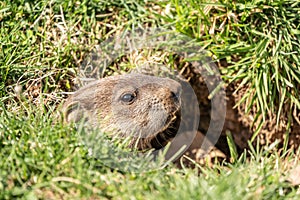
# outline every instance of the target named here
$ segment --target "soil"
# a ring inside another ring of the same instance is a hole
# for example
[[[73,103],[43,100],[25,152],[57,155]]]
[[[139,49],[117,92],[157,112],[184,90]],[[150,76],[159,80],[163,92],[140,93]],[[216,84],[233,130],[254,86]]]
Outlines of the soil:
[[[228,84],[224,89],[226,90],[226,107],[227,105],[225,122],[221,136],[215,146],[227,156],[229,156],[229,149],[227,143],[227,137],[226,135],[229,131],[232,135],[239,153],[243,152],[244,148],[248,148],[248,142],[253,136],[258,127],[258,123],[253,123],[255,115],[255,109],[250,110],[249,114],[244,113],[246,109],[244,104],[234,108],[244,95],[246,91],[246,88],[239,89],[238,93],[234,93],[237,87],[238,89],[239,83]],[[290,130],[288,126],[288,119],[283,117],[280,119],[280,123],[276,127],[276,114],[266,120],[258,134],[258,137],[254,139],[254,143],[258,142],[262,145],[270,144],[278,140],[278,148],[282,148],[286,142],[288,149],[297,149],[300,145],[300,125],[296,119],[299,118],[299,114],[295,111],[291,121]],[[210,113],[211,107],[211,103],[208,98],[209,92],[203,79],[197,70],[192,65],[188,65],[187,69],[185,70],[183,74],[187,80],[189,80],[195,91],[199,102],[200,114],[200,118],[199,131],[205,134],[208,129],[209,123],[211,119]],[[287,109],[282,111],[287,114],[288,108],[284,108]]]

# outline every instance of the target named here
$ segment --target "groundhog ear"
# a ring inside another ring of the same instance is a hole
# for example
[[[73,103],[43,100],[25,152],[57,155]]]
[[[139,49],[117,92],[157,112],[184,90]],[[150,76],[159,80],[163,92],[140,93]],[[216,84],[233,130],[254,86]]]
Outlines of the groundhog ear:
[[[81,120],[83,116],[83,112],[81,108],[80,103],[75,101],[76,102],[72,102],[66,105],[64,111],[64,120],[67,122],[77,122]]]

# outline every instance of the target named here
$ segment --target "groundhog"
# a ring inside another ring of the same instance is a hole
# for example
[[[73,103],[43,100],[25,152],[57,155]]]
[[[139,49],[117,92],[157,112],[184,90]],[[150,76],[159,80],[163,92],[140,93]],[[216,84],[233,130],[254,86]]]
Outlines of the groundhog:
[[[182,89],[180,83],[172,79],[152,76],[135,73],[130,74],[112,76],[101,79],[91,83],[81,88],[68,98],[63,107],[64,118],[66,122],[78,122],[82,120],[94,127],[100,127],[103,131],[113,132],[121,137],[131,136],[132,140],[129,147],[135,147],[140,150],[155,149],[159,149],[166,145],[167,142],[175,136],[179,127],[181,119],[181,93]]]

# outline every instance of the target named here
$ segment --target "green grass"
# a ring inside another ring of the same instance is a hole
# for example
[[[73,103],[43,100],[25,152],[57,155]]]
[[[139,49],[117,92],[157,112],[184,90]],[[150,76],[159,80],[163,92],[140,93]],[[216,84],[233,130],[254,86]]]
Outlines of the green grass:
[[[46,198],[55,199],[59,198],[70,199],[76,198],[117,199],[194,199],[200,197],[204,199],[281,199],[289,197],[297,199],[297,188],[288,183],[286,169],[293,165],[294,154],[282,157],[271,148],[252,148],[250,159],[243,157],[226,167],[217,165],[213,168],[201,167],[194,169],[178,169],[172,166],[163,169],[140,173],[128,172],[121,172],[110,168],[102,164],[103,159],[110,154],[103,154],[101,158],[95,159],[88,155],[88,149],[82,144],[82,140],[78,137],[78,133],[74,128],[58,123],[54,124],[47,113],[38,110],[34,113],[26,114],[21,110],[18,115],[2,112],[0,118],[1,130],[0,175],[0,199],[25,198],[25,199]],[[198,173],[200,169],[202,171],[200,175]],[[127,162],[123,164],[131,165]]]
[[[246,104],[246,113],[253,107],[257,108],[257,117],[262,116],[267,120],[269,114],[277,116],[278,125],[280,116],[288,116],[299,108],[299,39],[299,2],[290,0],[272,1],[268,3],[261,1],[221,1],[208,4],[203,1],[126,1],[38,1],[12,1],[5,0],[0,2],[0,162],[0,199],[200,199],[299,199],[299,186],[294,186],[288,182],[289,171],[297,162],[296,152],[276,152],[276,145],[268,147],[254,147],[239,158],[232,143],[232,163],[217,164],[213,167],[196,167],[196,169],[179,169],[172,165],[162,169],[138,173],[116,170],[102,164],[105,159],[110,160],[117,157],[118,152],[110,152],[104,140],[101,156],[96,159],[89,155],[89,150],[78,137],[79,132],[71,125],[64,125],[56,114],[56,107],[65,96],[62,92],[71,91],[75,84],[73,78],[86,55],[98,44],[117,32],[139,26],[167,26],[198,40],[199,44],[211,52],[216,60],[226,60],[228,67],[220,67],[225,82],[239,82],[248,89],[241,104]],[[157,165],[144,158],[140,158],[139,162],[123,162],[121,167],[133,169],[140,164],[144,167]],[[15,90],[21,86],[22,90]]]
[[[275,117],[277,127],[282,121],[283,125],[287,120],[279,121],[284,117],[288,118],[293,111],[298,112],[300,108],[299,93],[300,74],[299,45],[300,34],[299,30],[300,26],[300,19],[299,14],[300,2],[296,0],[256,1],[246,1],[242,0],[234,1],[215,1],[215,3],[208,3],[205,1],[173,1],[175,17],[170,19],[175,21],[179,31],[199,39],[204,46],[213,53],[216,59],[226,61],[228,67],[221,69],[224,79],[230,82],[240,82],[237,92],[242,88],[246,88],[246,91],[239,104],[245,104],[245,113],[249,113],[254,110],[254,123],[257,123],[257,133],[262,126],[264,122]]]

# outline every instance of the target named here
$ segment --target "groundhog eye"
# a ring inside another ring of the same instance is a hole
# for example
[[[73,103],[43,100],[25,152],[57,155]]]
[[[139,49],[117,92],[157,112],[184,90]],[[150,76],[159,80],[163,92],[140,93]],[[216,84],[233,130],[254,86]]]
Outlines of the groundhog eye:
[[[124,94],[121,98],[122,101],[128,103],[132,103],[135,99],[136,95],[135,97],[135,94],[129,93],[125,93],[127,94]]]

